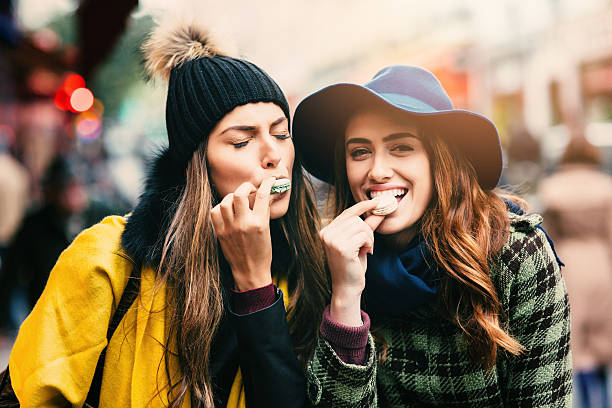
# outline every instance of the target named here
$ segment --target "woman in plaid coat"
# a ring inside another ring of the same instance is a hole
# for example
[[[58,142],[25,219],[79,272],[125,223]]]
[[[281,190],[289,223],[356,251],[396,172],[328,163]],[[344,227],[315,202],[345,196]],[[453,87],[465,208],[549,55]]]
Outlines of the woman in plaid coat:
[[[394,66],[383,69],[367,85],[339,84],[325,88],[302,101],[295,112],[293,138],[309,172],[335,186],[333,204],[335,218],[320,233],[332,278],[332,300],[324,312],[318,345],[308,368],[308,394],[314,406],[517,407],[569,407],[571,403],[571,360],[569,346],[569,306],[558,260],[545,233],[540,227],[540,215],[523,215],[518,199],[495,189],[503,167],[497,129],[487,118],[472,112],[455,109],[438,80],[425,69],[407,66]]]

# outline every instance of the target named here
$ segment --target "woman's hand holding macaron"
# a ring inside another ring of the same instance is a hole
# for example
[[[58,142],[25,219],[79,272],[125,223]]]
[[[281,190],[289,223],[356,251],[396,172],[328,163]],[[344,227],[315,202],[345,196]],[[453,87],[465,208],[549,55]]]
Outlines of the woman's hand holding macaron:
[[[360,202],[345,210],[329,224],[319,232],[326,255],[332,278],[332,296],[330,311],[332,318],[339,323],[349,326],[358,326],[362,325],[360,309],[361,294],[365,287],[365,274],[367,267],[367,253],[373,253],[374,247],[374,230],[392,210],[382,196],[374,199]],[[364,220],[360,216],[370,213]],[[374,214],[377,209],[380,215]]]
[[[271,189],[276,180],[273,176],[263,180],[258,189],[250,182],[243,183],[232,193],[225,196],[220,203],[211,210],[211,216],[214,229],[224,255],[231,268],[237,290],[244,291],[265,286],[272,282],[271,273],[272,251],[270,232],[270,201]]]

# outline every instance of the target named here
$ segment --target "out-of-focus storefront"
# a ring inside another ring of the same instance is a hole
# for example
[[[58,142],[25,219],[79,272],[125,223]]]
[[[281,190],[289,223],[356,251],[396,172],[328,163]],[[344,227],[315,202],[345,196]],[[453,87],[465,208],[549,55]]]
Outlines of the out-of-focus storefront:
[[[513,38],[499,47],[479,51],[471,62],[470,75],[482,93],[484,110],[490,112],[501,133],[505,143],[509,143],[514,125],[523,125],[541,143],[544,165],[550,167],[555,163],[567,142],[573,127],[583,127],[589,141],[604,151],[606,169],[612,171],[612,55],[612,3],[604,8],[575,18],[567,17],[559,19],[539,31]]]

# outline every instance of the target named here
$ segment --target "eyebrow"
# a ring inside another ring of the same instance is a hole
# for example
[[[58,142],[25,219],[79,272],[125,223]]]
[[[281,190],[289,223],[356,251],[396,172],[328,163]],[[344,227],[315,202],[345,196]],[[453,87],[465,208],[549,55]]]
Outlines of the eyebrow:
[[[227,131],[234,130],[246,132],[252,132],[257,130],[258,126],[252,126],[239,125],[235,126],[232,126],[227,128],[220,133],[223,134],[227,132]],[[283,116],[274,121],[270,126],[271,128],[276,126],[287,120],[287,118]]]
[[[279,118],[270,125],[270,127],[274,127],[282,123],[287,121],[287,118],[284,116],[283,116]]]
[[[232,126],[227,128],[220,133],[223,134],[231,130],[235,130],[247,132],[251,132],[256,130],[258,128],[255,126],[245,126],[240,125],[236,126]]]
[[[383,142],[387,142],[403,138],[413,138],[417,139],[419,138],[415,135],[407,132],[404,132],[400,133],[396,133],[388,135],[383,138]],[[346,144],[347,146],[352,143],[358,143],[369,144],[373,143],[368,139],[362,138],[352,138],[348,140],[347,140]]]

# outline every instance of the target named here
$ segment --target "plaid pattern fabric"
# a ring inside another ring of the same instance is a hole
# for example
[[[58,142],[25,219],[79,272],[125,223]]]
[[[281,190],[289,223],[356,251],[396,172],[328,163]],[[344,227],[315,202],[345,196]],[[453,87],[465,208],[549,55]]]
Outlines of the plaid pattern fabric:
[[[367,364],[363,366],[343,363],[328,342],[321,337],[319,338],[315,353],[307,369],[307,389],[311,402],[327,407],[377,407],[377,396],[376,387],[377,369],[375,353],[369,352],[375,348],[373,337],[369,335],[368,355]]]
[[[541,216],[535,215],[519,216],[511,215],[511,233],[507,242],[491,265],[491,275],[507,318],[503,322],[506,328],[528,351],[516,357],[500,351],[497,363],[491,371],[485,371],[471,360],[460,330],[457,326],[438,317],[431,306],[422,307],[399,321],[390,321],[379,324],[378,330],[388,343],[387,358],[379,362],[370,337],[368,363],[363,367],[343,363],[324,339],[320,339],[313,358],[308,367],[308,392],[312,405],[326,407],[542,407],[571,407],[571,358],[569,346],[569,305],[564,283],[553,252],[543,232],[535,227],[541,223]]]

